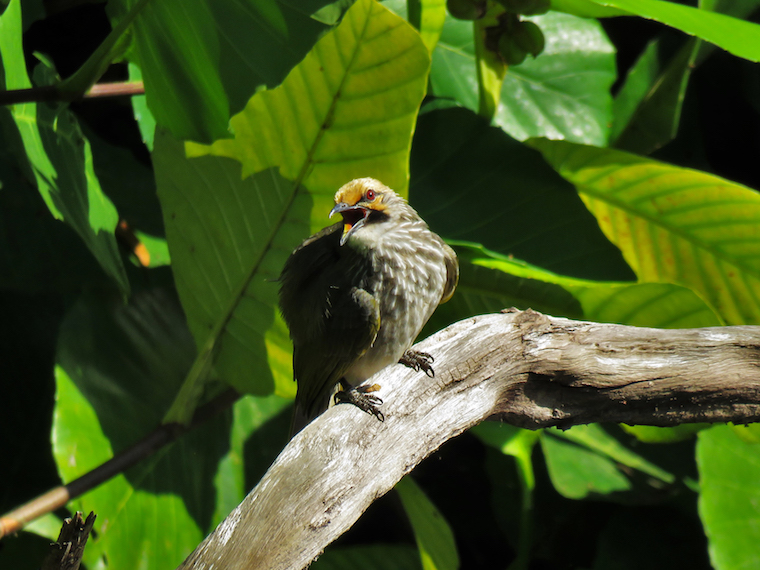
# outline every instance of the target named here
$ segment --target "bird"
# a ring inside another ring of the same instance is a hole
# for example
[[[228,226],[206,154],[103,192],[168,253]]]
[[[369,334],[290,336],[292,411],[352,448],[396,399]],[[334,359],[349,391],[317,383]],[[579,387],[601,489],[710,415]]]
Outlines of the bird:
[[[437,307],[451,298],[458,283],[459,267],[456,254],[424,221],[405,199],[375,178],[357,178],[343,185],[334,196],[335,205],[328,215],[341,214],[342,221],[329,226],[306,239],[288,258],[280,275],[279,305],[293,344],[293,371],[297,385],[291,435],[295,434],[333,403],[351,403],[383,420],[384,416],[379,409],[382,400],[373,394],[380,386],[356,387],[389,364],[400,363],[433,377],[432,355],[411,350],[412,344]]]

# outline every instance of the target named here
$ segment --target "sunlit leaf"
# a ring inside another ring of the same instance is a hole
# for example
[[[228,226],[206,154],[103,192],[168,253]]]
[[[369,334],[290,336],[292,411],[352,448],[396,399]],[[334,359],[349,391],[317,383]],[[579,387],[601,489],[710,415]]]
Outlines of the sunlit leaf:
[[[619,247],[641,281],[677,283],[692,289],[708,302],[728,324],[751,324],[760,322],[760,196],[751,189],[707,173],[673,166],[627,153],[557,141],[536,140],[533,144],[558,171],[573,184],[609,239]]]
[[[538,136],[604,145],[608,137],[612,103],[610,88],[615,78],[614,48],[597,22],[555,12],[529,19],[540,26],[546,38],[546,47],[542,54],[508,70],[501,91],[501,101],[493,122],[518,140]],[[431,92],[438,97],[449,98],[474,111],[478,110],[478,82],[476,76],[473,23],[447,18],[440,41],[434,53],[431,71]]]

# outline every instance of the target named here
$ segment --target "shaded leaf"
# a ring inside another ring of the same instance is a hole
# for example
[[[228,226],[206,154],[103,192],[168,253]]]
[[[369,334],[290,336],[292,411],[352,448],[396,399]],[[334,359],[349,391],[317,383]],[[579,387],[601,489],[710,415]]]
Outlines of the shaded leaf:
[[[609,434],[599,424],[579,425],[563,431],[555,428],[551,428],[551,433],[556,436],[578,444],[607,457],[621,464],[656,478],[666,483],[672,483],[676,480],[673,475],[653,464],[631,450]]]
[[[665,68],[660,71],[658,63],[660,56],[657,42],[650,43],[647,49],[629,74],[625,85],[615,99],[613,129],[619,132],[614,138],[614,147],[641,154],[649,154],[675,138],[679,127],[682,106],[691,73],[694,68],[701,41],[691,38],[671,60]],[[628,119],[623,118],[622,106],[636,107]]]
[[[288,73],[306,54],[318,39],[337,19],[347,6],[343,1],[314,0],[300,3],[274,1],[258,2],[247,0],[232,2],[165,0],[150,3],[148,9],[142,10],[133,28],[134,37],[130,61],[140,66],[145,83],[147,102],[158,123],[170,130],[175,137],[208,142],[228,135],[227,129],[230,115],[240,111],[252,94],[262,87],[272,88],[280,83]],[[121,18],[140,0],[122,0],[108,4],[117,20]]]
[[[592,279],[631,280],[636,277],[624,262],[620,253],[603,234],[575,191],[536,153],[466,109],[433,110],[420,116],[412,148],[410,202],[435,232],[448,239],[478,243],[501,254],[514,256],[527,262],[561,274]]]
[[[56,365],[57,400],[53,430],[53,448],[60,475],[67,482],[108,460],[117,452],[132,444],[156,426],[192,359],[193,345],[176,304],[157,292],[138,295],[131,306],[125,307],[116,299],[110,301],[84,300],[76,304],[62,325]],[[117,476],[71,503],[70,508],[99,514],[95,526],[97,538],[89,540],[84,560],[90,567],[104,554],[112,568],[134,568],[144,564],[155,568],[176,566],[197,544],[209,529],[213,507],[213,478],[219,454],[223,453],[227,420],[219,417],[202,431],[190,434],[168,447],[160,454]]]
[[[0,109],[0,118],[12,132],[5,138],[12,143],[20,168],[36,185],[48,208],[56,219],[63,220],[76,231],[109,276],[114,279],[124,294],[129,294],[129,285],[114,236],[118,215],[113,205],[102,191],[93,169],[92,156],[89,142],[82,134],[73,113],[61,105],[55,107],[43,104],[28,103],[12,105],[7,109]],[[13,0],[0,18],[0,55],[4,72],[6,89],[20,89],[32,87],[26,72],[22,49],[20,1]],[[10,126],[6,112],[16,126]]]
[[[420,570],[419,554],[414,547],[403,545],[367,545],[336,548],[330,548],[309,567],[315,570],[354,570],[358,568],[365,570]]]

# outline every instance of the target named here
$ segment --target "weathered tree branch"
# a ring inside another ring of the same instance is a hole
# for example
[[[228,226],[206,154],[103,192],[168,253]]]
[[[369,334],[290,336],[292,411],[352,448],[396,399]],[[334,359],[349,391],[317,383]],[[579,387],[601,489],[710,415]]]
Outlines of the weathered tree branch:
[[[389,491],[400,479],[447,440],[491,416],[530,429],[552,426],[566,427],[590,422],[617,422],[663,426],[691,422],[751,422],[760,420],[760,327],[731,327],[679,330],[663,330],[575,321],[513,310],[504,314],[480,316],[456,323],[417,346],[435,356],[435,379],[395,365],[375,375],[369,382],[380,384],[385,419],[383,423],[351,406],[334,406],[300,433],[287,446],[257,486],[182,565],[180,569],[305,568],[324,548],[349,528],[375,499]]]

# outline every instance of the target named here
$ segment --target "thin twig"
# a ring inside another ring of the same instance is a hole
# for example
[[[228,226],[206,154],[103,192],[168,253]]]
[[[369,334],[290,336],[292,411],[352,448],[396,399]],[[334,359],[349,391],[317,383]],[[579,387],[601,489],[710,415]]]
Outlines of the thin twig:
[[[80,98],[67,93],[63,93],[55,86],[46,86],[4,91],[0,91],[0,105],[5,106],[33,102],[62,102],[74,100],[107,97],[143,95],[145,91],[143,81],[134,81],[132,82],[123,82],[103,83],[94,85],[85,93]]]

